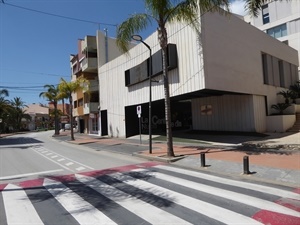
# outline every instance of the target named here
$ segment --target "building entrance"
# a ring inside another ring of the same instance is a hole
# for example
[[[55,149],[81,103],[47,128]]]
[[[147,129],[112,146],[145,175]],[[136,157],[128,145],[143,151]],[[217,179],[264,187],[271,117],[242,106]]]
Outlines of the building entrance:
[[[126,137],[134,136],[139,134],[139,121],[141,124],[141,134],[149,134],[149,104],[145,103],[140,105],[142,110],[140,121],[137,114],[137,105],[125,107],[125,114],[126,122],[125,120],[126,130]],[[171,103],[171,125],[173,130],[186,129],[190,128],[192,123],[191,102],[189,101],[175,101]],[[162,100],[160,101],[152,102],[152,116],[151,120],[152,128],[152,134],[164,134],[166,129],[165,126],[165,108],[164,101]]]

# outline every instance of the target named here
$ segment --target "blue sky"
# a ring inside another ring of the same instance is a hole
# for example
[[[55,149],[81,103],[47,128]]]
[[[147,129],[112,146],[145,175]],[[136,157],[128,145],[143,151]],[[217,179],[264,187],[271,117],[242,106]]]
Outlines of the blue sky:
[[[21,97],[26,104],[37,103],[48,103],[45,99],[39,98],[39,93],[43,91],[42,87],[46,84],[58,84],[61,76],[65,79],[70,80],[71,73],[69,62],[69,55],[77,53],[77,40],[83,38],[87,35],[96,35],[96,31],[99,27],[97,24],[78,21],[39,13],[23,9],[18,7],[24,7],[29,9],[81,20],[94,21],[103,24],[100,24],[100,30],[107,28],[109,36],[115,37],[116,26],[104,25],[105,24],[119,24],[128,18],[130,14],[144,12],[144,5],[142,0],[4,0],[5,4],[0,4],[0,89],[5,88],[9,90],[9,99],[16,97]],[[234,0],[232,6],[232,12],[243,13],[243,0]],[[152,33],[153,28],[141,34],[146,37]]]

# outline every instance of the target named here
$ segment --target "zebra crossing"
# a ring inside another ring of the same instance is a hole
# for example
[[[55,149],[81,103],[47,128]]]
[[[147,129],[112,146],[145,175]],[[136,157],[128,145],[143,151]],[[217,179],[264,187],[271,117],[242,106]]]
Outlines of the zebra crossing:
[[[75,225],[82,224],[86,225],[119,224],[210,224],[269,224],[300,225],[300,191],[284,187],[268,186],[230,179],[169,166],[152,162],[143,163],[98,171],[91,171],[62,176],[48,177],[17,183],[0,184],[0,225]]]

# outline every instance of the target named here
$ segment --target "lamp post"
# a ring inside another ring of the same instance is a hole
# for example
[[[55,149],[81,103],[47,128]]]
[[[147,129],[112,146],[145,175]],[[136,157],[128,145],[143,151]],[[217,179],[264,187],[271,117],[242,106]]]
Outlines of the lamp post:
[[[143,41],[143,38],[139,35],[132,35],[131,38],[136,41],[138,41],[144,44],[149,50],[150,55],[149,60],[149,154],[152,154],[152,118],[152,111],[151,107],[152,99],[152,83],[151,79],[152,75],[152,51],[149,45]]]

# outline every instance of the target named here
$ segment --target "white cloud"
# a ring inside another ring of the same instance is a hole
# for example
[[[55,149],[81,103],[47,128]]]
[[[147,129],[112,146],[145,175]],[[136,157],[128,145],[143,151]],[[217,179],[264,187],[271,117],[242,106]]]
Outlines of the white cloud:
[[[230,4],[230,9],[232,13],[238,14],[244,16],[246,13],[244,6],[245,8],[245,1],[243,0],[232,0]]]

